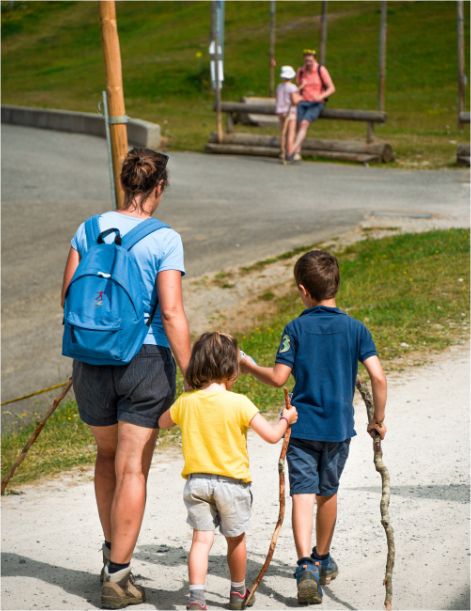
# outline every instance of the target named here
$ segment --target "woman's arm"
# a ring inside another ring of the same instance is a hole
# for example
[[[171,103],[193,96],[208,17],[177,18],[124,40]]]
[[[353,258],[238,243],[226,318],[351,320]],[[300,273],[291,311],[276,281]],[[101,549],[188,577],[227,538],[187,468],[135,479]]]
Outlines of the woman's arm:
[[[190,355],[190,337],[188,320],[184,311],[182,289],[182,276],[180,271],[176,270],[166,270],[159,273],[157,277],[157,285],[163,326],[174,356],[181,371],[185,374],[189,361]]]
[[[79,253],[75,249],[71,247],[68,256],[64,272],[63,278],[63,282],[61,294],[61,305],[63,308],[66,293],[71,280],[79,264],[80,260]]]

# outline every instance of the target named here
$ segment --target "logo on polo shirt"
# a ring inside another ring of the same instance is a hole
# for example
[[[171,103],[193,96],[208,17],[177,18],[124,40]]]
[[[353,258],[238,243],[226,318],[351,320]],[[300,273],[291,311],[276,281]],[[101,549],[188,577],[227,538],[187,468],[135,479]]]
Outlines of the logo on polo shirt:
[[[289,335],[285,334],[284,334],[282,338],[279,350],[279,353],[284,353],[289,351],[290,349],[290,339]]]

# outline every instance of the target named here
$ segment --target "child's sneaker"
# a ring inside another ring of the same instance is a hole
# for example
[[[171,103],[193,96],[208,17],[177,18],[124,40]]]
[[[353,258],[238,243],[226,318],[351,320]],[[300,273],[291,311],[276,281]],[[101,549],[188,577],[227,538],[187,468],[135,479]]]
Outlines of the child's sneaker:
[[[320,563],[309,558],[303,558],[298,561],[298,565],[294,573],[297,583],[297,592],[298,604],[302,605],[313,604],[318,604],[322,602],[323,593],[320,584]]]
[[[132,604],[139,604],[145,602],[145,594],[144,589],[136,584],[130,568],[126,568],[112,574],[108,573],[108,566],[104,567],[104,581],[102,586],[101,603],[101,607],[105,609],[119,609]]]
[[[192,601],[186,605],[186,609],[188,610],[201,611],[206,611],[208,608],[206,604],[198,601]]]
[[[338,574],[338,568],[337,564],[330,554],[330,552],[326,558],[321,560],[315,557],[317,553],[316,548],[313,548],[311,558],[314,561],[320,562],[320,582],[323,586],[329,584],[332,580],[336,578]]]
[[[101,570],[100,577],[100,581],[102,584],[104,580],[105,568],[108,564],[110,560],[111,550],[107,547],[105,543],[103,543],[102,548],[102,552],[103,566]]]
[[[229,609],[234,610],[239,610],[243,609],[247,606],[248,607],[252,607],[255,601],[255,597],[254,595],[246,606],[245,602],[251,592],[247,588],[244,595],[243,595],[236,591],[230,591]]]

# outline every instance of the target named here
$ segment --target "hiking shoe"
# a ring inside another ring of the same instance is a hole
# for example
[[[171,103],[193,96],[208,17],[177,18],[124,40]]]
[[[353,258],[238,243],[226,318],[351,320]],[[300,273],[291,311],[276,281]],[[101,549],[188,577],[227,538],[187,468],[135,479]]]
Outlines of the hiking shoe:
[[[329,584],[338,574],[338,568],[337,564],[331,556],[330,553],[327,558],[320,561],[320,583],[323,585]]]
[[[102,586],[101,601],[101,608],[108,609],[119,609],[134,604],[139,604],[145,602],[145,592],[143,587],[136,585],[130,568],[123,569],[113,574],[108,573],[108,569],[105,565],[104,572],[104,581]]]
[[[300,153],[295,153],[292,157],[294,162],[297,162],[302,161],[302,157]]]
[[[245,608],[245,606],[252,607],[255,601],[255,597],[254,595],[246,606],[245,602],[251,592],[247,588],[244,595],[243,595],[238,592],[234,591],[230,591],[229,609],[234,610],[241,610]]]
[[[303,558],[298,564],[294,574],[297,582],[297,594],[298,604],[302,605],[313,604],[318,604],[322,602],[323,593],[320,584],[320,563],[309,558]]]
[[[110,560],[111,551],[103,542],[102,549],[103,567],[102,567],[100,575],[100,582],[103,583],[104,581],[105,568],[108,564]]]

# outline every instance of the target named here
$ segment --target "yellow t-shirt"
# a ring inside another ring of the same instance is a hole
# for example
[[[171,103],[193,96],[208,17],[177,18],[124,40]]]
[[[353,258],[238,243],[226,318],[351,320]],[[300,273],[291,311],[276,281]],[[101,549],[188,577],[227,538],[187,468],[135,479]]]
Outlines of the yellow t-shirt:
[[[170,408],[171,420],[181,428],[184,465],[182,476],[186,477],[193,473],[202,473],[225,476],[241,480],[247,483],[251,481],[247,448],[247,431],[251,420],[258,412],[257,408],[246,396],[229,391],[219,390],[211,391],[195,390],[182,394]]]

